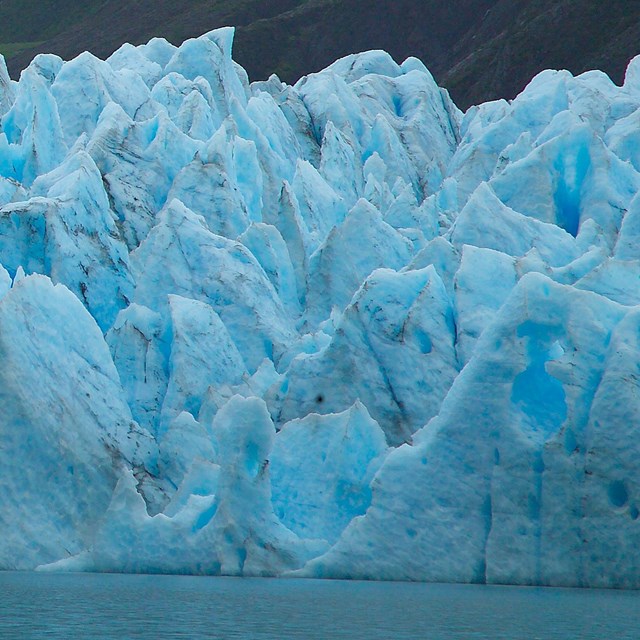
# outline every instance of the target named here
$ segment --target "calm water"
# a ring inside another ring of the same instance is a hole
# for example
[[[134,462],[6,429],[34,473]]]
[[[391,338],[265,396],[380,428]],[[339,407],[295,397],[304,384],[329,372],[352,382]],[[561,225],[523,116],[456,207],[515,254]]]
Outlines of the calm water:
[[[412,640],[498,639],[513,640],[615,640],[640,638],[640,592],[357,582],[79,574],[61,575],[0,573],[0,639],[5,640],[54,639],[69,640],[84,639],[143,640],[212,638],[219,639],[283,640],[287,639]]]

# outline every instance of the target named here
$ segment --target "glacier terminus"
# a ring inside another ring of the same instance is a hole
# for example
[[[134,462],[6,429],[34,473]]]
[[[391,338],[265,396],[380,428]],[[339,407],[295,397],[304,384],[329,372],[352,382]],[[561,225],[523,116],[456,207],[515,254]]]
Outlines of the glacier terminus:
[[[544,71],[514,101],[497,100],[461,112],[418,59],[398,63],[381,50],[348,56],[290,86],[273,77],[253,84],[232,57],[233,28],[223,28],[175,46],[162,39],[122,47],[105,61],[85,53],[66,63],[55,55],[38,55],[16,83],[0,68],[0,569],[206,574],[640,588],[640,57],[631,61],[622,87],[600,72]]]

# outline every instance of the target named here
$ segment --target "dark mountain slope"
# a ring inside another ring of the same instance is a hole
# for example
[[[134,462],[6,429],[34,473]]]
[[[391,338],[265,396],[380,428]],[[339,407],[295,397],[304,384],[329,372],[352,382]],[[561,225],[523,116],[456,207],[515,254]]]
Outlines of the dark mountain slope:
[[[39,43],[34,47],[13,44],[4,48],[12,75],[17,75],[37,52],[50,51],[68,59],[87,49],[104,58],[124,42],[140,43],[158,35],[177,43],[219,26],[232,24],[238,26],[234,56],[247,70],[252,80],[265,78],[274,71],[289,83],[349,53],[375,48],[387,49],[399,62],[411,54],[421,58],[462,107],[496,97],[514,97],[536,73],[545,68],[567,68],[576,74],[591,68],[600,68],[620,83],[628,60],[640,50],[640,0],[468,0],[269,0],[134,0],[124,3],[113,0],[90,0],[79,7],[68,0],[5,0],[0,3],[0,42]]]
[[[312,0],[291,11],[267,20],[260,20],[238,30],[236,56],[243,65],[263,76],[273,70],[286,80],[291,81],[310,71],[321,69],[336,59],[350,53],[371,49],[384,49],[400,62],[410,55],[420,57],[437,76],[450,66],[452,52],[456,45],[477,23],[479,17],[495,4],[495,0],[467,0],[463,2],[446,3],[439,0],[397,0],[393,2],[386,0]]]
[[[598,0],[542,0],[535,2],[524,0],[502,0],[496,2],[485,17],[457,43],[451,57],[452,65],[438,78],[462,104],[470,104],[484,97],[514,97],[536,73],[546,68],[565,68],[577,74],[590,69],[599,69],[607,73],[617,83],[622,82],[628,61],[640,51],[640,0],[612,0],[605,2]]]

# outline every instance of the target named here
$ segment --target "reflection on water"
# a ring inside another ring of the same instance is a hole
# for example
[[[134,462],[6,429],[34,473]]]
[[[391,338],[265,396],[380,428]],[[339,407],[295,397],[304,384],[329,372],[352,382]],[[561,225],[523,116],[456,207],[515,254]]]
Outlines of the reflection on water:
[[[1,640],[59,639],[124,640],[199,639],[203,638],[267,640],[304,639],[455,640],[459,639],[550,640],[640,640],[640,592],[471,586],[400,583],[376,583],[304,580],[276,580],[134,575],[0,573],[0,636]]]

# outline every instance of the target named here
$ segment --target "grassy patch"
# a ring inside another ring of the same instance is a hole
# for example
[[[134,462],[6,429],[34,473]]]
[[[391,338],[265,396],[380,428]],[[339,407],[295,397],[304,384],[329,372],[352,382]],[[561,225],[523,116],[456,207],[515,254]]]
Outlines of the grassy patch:
[[[0,43],[0,53],[7,59],[12,57],[24,51],[40,45],[44,41],[37,41],[33,42],[28,42],[6,43]]]

